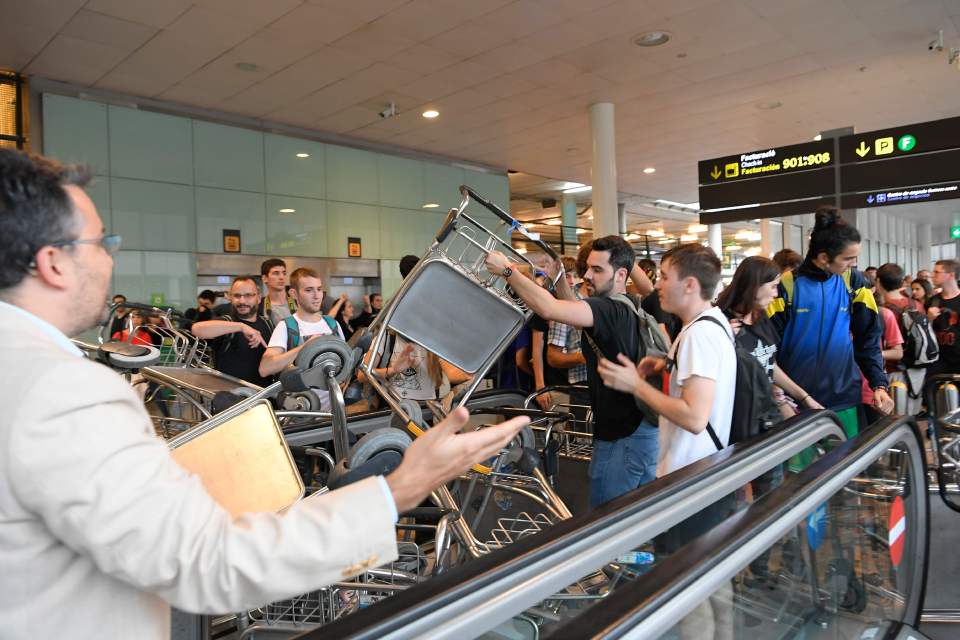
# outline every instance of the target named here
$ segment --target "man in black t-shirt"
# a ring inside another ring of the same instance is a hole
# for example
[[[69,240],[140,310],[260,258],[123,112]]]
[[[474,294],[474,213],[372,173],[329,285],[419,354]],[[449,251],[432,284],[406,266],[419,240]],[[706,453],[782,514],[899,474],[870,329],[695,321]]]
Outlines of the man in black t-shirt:
[[[658,448],[657,414],[645,406],[639,406],[632,395],[616,391],[604,385],[597,372],[599,350],[604,358],[615,361],[620,353],[637,362],[643,356],[638,345],[637,313],[628,299],[619,300],[612,297],[624,295],[627,278],[632,278],[643,293],[649,292],[653,285],[634,262],[635,254],[631,246],[619,236],[607,236],[593,241],[587,261],[587,270],[583,277],[588,297],[577,301],[562,277],[558,284],[558,299],[516,270],[501,252],[491,252],[486,258],[486,267],[491,273],[505,278],[514,290],[536,314],[545,319],[564,323],[583,330],[582,351],[587,362],[588,382],[594,419],[594,445],[590,468],[591,488],[591,505],[597,506],[655,479]]]
[[[240,276],[233,281],[230,290],[231,312],[219,318],[195,323],[191,331],[198,337],[209,340],[215,355],[215,368],[219,371],[259,386],[266,386],[271,380],[260,376],[258,369],[273,327],[267,318],[258,314],[260,295],[256,281],[251,276]]]
[[[960,374],[960,288],[957,281],[960,270],[960,261],[945,259],[936,262],[932,275],[933,285],[942,291],[932,298],[929,304],[928,313],[933,329],[937,336],[939,345],[939,360],[928,369],[928,376],[940,374]]]

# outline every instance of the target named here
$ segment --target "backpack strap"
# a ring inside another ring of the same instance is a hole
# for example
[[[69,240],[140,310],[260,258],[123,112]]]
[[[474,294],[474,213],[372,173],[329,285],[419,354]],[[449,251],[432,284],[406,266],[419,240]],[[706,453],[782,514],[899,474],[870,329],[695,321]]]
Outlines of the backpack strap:
[[[718,451],[722,451],[724,447],[712,426],[708,421],[705,429],[712,441],[715,447]],[[727,332],[722,323],[715,317],[707,315],[702,315],[697,318],[691,324],[704,320],[710,321],[723,329],[726,335]],[[679,350],[680,344],[678,342],[675,354],[675,360],[679,360]],[[735,349],[736,347],[736,340],[734,336],[733,341]]]
[[[338,325],[336,320],[332,317],[326,315],[322,315],[323,319],[325,320],[333,335],[336,336],[338,335]]]
[[[712,441],[714,445],[718,451],[723,451],[723,446],[711,424],[710,425],[709,420],[706,426],[706,430]]]
[[[287,352],[299,346],[301,340],[299,324],[293,315],[285,317],[283,320],[287,331]]]

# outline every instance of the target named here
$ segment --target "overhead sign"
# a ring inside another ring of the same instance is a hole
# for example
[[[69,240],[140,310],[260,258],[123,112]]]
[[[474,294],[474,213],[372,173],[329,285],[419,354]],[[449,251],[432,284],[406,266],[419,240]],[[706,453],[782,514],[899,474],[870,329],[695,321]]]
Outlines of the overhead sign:
[[[355,257],[357,258],[362,257],[362,242],[361,238],[357,237],[348,237],[348,257]]]
[[[222,229],[223,249],[224,253],[241,253],[241,231],[238,229]]]
[[[950,235],[951,239],[960,239],[960,226],[955,225],[950,227]]]
[[[960,116],[947,119],[843,136],[839,138],[756,151],[698,162],[701,224],[812,213],[820,203],[837,204],[846,209],[919,203],[960,197]]]

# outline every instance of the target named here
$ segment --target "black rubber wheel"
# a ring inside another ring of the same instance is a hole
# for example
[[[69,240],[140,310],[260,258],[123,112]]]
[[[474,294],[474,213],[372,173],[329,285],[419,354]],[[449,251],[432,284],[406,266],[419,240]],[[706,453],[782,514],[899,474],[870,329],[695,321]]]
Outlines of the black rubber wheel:
[[[324,366],[328,364],[333,367],[335,377],[338,383],[342,383],[349,379],[353,370],[353,349],[338,337],[325,335],[308,340],[301,349],[294,362],[296,369],[302,371],[318,366]]]
[[[409,399],[404,399],[398,402],[401,407],[407,414],[410,418],[410,420],[423,429],[427,429],[423,416],[423,412],[419,402]],[[395,412],[392,413],[390,427],[401,430],[406,430],[407,423]]]
[[[356,468],[379,454],[390,451],[397,452],[401,454],[413,443],[411,437],[404,431],[392,428],[381,428],[364,435],[350,450],[350,468]]]
[[[321,402],[319,396],[313,391],[309,389],[297,392],[281,393],[278,399],[279,406],[282,410],[295,411],[320,411],[321,407]]]

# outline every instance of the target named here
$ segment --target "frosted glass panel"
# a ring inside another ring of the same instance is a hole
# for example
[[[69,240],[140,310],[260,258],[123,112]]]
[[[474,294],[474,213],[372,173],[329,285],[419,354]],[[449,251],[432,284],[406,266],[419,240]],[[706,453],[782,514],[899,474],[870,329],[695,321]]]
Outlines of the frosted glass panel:
[[[283,196],[267,195],[267,253],[271,255],[321,257],[327,255],[328,233],[326,203],[321,200],[313,200]],[[293,212],[280,213],[280,211],[293,208]]]
[[[112,286],[112,294],[124,294],[130,302],[149,302],[149,297],[144,291],[142,252],[138,251],[120,251],[114,257],[114,274]]]
[[[398,259],[408,254],[422,255],[431,244],[444,219],[446,214],[433,213],[425,211],[413,211],[383,207],[381,211],[380,220],[381,240],[380,257]]]
[[[421,209],[423,205],[429,203],[424,199],[423,182],[423,165],[421,161],[382,154],[378,154],[379,196],[381,204],[392,208]]]
[[[193,251],[195,247],[194,191],[192,187],[173,184],[113,178],[112,182],[114,230],[124,237],[124,247],[129,249]]]
[[[103,176],[94,176],[93,180],[87,186],[84,190],[93,202],[101,218],[106,233],[113,233],[112,217],[110,196],[109,179]]]
[[[263,194],[202,188],[196,188],[197,222],[197,250],[203,252],[222,252],[223,244],[223,229],[241,229],[241,253],[263,253],[266,248],[265,202]]]
[[[262,192],[264,188],[264,160],[263,133],[203,122],[194,121],[194,155],[196,184],[200,186],[217,187]]]
[[[112,106],[109,109],[110,148],[111,168],[114,176],[188,184],[193,184],[193,164],[191,123],[190,119]]]
[[[464,184],[464,170],[457,168],[424,161],[424,197],[427,201],[440,204],[440,210],[447,211],[452,207],[456,207],[460,201],[459,185]],[[482,195],[482,191],[477,191]]]
[[[347,237],[360,237],[362,242],[362,258],[376,258],[380,256],[380,211],[379,207],[348,203],[328,202],[327,207],[329,229],[327,256],[332,257],[347,257]]]
[[[333,145],[328,145],[327,150],[327,179],[326,186],[328,199],[337,201],[373,204],[379,203],[378,193],[377,154],[372,152]]]
[[[108,175],[110,170],[108,154],[107,135],[107,108],[103,104],[49,94],[43,94],[43,153],[64,162],[90,164],[95,174]]]
[[[310,141],[304,141],[282,136],[267,134],[265,138],[266,176],[266,189],[268,193],[317,198],[323,198],[325,193],[325,165],[326,145]],[[298,157],[298,154],[306,154],[306,157]]]
[[[196,260],[193,254],[187,253],[161,252],[144,252],[144,290],[150,296],[159,293],[164,295],[164,304],[176,307],[182,310],[195,306],[196,288]]]

